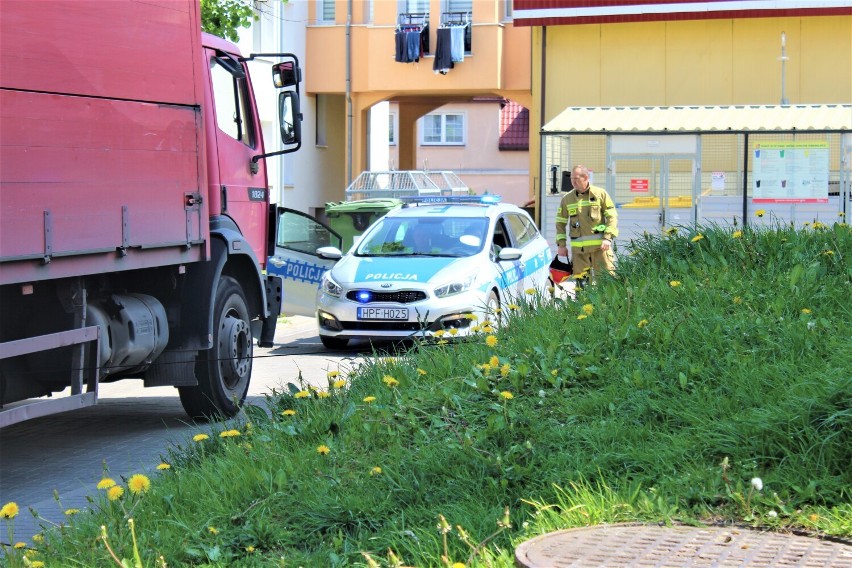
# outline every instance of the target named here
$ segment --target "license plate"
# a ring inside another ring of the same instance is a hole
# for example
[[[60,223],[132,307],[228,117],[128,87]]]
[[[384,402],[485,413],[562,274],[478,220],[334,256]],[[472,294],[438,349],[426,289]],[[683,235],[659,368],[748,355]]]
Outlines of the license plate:
[[[360,320],[407,320],[409,316],[408,309],[406,308],[393,308],[371,307],[357,307],[357,318]]]

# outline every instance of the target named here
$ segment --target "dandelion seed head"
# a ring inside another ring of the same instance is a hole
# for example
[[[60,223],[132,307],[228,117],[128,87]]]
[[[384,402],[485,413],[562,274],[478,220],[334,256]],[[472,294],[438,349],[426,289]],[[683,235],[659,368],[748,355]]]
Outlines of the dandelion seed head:
[[[763,484],[762,479],[758,477],[755,477],[751,479],[751,485],[755,490],[760,491],[763,489]]]

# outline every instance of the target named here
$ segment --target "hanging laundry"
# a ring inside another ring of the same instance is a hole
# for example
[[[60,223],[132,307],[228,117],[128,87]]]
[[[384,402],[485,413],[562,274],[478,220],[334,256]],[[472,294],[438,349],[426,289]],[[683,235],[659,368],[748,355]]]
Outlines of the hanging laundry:
[[[454,67],[452,56],[452,33],[450,28],[442,27],[437,30],[437,34],[435,54],[433,69],[436,73],[445,74]]]
[[[463,62],[465,53],[465,31],[468,26],[458,25],[453,25],[449,27],[451,34],[451,56],[453,62]]]

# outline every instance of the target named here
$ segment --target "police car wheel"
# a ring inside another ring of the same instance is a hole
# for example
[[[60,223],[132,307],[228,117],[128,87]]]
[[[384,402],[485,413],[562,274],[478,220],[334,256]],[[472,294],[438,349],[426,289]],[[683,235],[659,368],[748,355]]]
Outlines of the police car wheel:
[[[320,335],[320,339],[322,343],[326,348],[331,349],[342,349],[346,347],[349,342],[349,338],[343,338]]]

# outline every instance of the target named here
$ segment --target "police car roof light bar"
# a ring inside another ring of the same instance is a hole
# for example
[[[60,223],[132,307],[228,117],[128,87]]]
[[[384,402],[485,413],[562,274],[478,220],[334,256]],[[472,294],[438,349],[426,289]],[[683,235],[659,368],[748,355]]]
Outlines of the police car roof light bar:
[[[466,203],[490,205],[499,203],[501,200],[501,195],[485,194],[483,195],[455,196],[404,196],[399,198],[408,206],[412,205]]]

